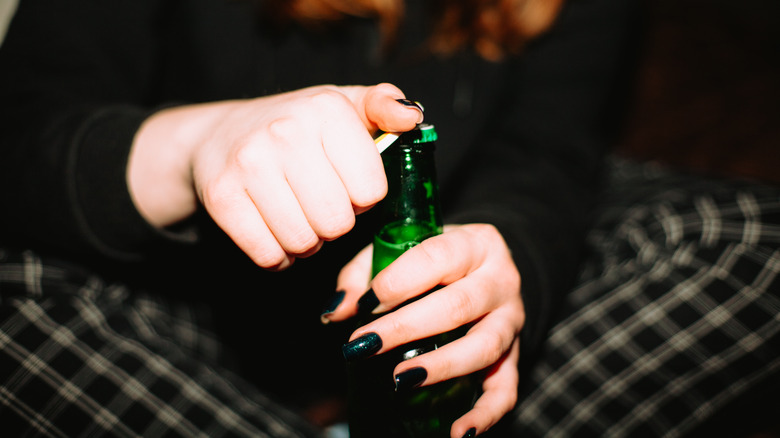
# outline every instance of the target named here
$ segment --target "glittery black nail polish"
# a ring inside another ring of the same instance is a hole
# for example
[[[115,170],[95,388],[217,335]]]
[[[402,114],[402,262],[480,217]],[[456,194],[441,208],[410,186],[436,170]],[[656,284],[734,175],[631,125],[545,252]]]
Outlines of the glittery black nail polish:
[[[463,436],[463,438],[472,438],[476,437],[476,428],[470,428]]]
[[[395,391],[403,391],[419,387],[427,379],[427,371],[421,367],[415,367],[395,375]]]
[[[378,352],[382,347],[382,339],[375,333],[368,333],[342,346],[342,351],[344,358],[348,361],[356,360],[366,358]]]
[[[345,297],[346,293],[345,291],[337,291],[332,297],[330,301],[326,305],[323,310],[321,314],[321,320],[324,324],[329,322],[328,316],[332,314],[341,303]]]
[[[364,293],[362,297],[358,300],[357,304],[357,308],[358,314],[362,315],[366,315],[372,312],[380,303],[373,289],[369,289],[368,291]]]

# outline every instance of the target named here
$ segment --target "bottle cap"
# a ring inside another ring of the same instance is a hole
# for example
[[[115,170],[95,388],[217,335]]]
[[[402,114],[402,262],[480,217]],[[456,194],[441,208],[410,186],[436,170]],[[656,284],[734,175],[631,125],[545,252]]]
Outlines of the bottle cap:
[[[438,136],[434,126],[430,124],[422,124],[418,125],[416,129],[418,129],[420,133],[419,137],[414,139],[412,143],[422,143],[433,142],[437,140]]]

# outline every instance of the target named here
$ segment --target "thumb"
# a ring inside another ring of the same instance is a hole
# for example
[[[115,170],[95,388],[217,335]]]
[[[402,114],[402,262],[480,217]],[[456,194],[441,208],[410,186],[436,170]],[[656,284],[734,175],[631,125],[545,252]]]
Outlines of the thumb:
[[[387,132],[407,132],[423,121],[423,115],[422,108],[406,99],[402,91],[394,85],[387,83],[382,83],[374,86],[352,86],[342,87],[342,91],[353,103],[359,116],[369,130],[374,131],[378,129]]]

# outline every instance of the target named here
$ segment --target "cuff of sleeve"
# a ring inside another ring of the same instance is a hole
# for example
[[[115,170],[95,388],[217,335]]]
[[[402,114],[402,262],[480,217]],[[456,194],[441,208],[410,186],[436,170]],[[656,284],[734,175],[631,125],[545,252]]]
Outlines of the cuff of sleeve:
[[[178,232],[157,229],[147,222],[137,210],[127,187],[126,170],[130,149],[137,131],[150,112],[128,107],[114,107],[96,112],[84,126],[76,141],[75,156],[72,164],[74,177],[71,192],[77,201],[76,212],[80,227],[87,241],[102,255],[123,260],[141,259],[142,251],[152,243],[163,241],[192,242],[197,238],[194,229],[188,229]]]

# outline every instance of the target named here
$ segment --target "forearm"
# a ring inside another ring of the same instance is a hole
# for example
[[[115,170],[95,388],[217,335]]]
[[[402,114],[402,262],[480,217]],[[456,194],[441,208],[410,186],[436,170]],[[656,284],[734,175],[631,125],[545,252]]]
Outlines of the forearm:
[[[54,111],[24,112],[33,118],[17,117],[14,125],[3,133],[4,146],[1,160],[3,186],[10,188],[2,193],[2,202],[13,214],[3,215],[3,241],[43,247],[71,253],[94,254],[116,258],[131,258],[137,255],[137,250],[151,239],[159,238],[156,232],[137,212],[129,196],[124,177],[129,147],[138,126],[146,116],[143,110],[118,106],[94,107],[83,106]],[[47,129],[34,129],[39,122]]]

